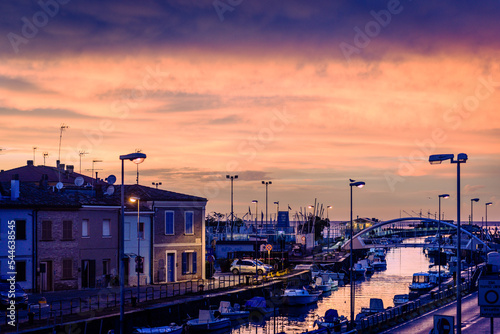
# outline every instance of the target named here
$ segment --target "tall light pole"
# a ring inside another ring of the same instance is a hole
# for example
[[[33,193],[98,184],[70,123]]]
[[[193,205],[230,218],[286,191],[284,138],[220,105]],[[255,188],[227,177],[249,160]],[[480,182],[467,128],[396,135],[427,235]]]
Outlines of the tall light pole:
[[[350,305],[350,328],[353,329],[354,323],[355,318],[354,317],[355,309],[354,311],[355,305],[355,291],[354,272],[353,268],[354,264],[353,259],[353,211],[352,188],[355,187],[362,188],[366,183],[362,181],[357,181],[350,179],[350,221]]]
[[[330,237],[330,232],[331,226],[329,218],[329,214],[328,213],[330,211],[328,210],[334,208],[331,205],[327,206],[327,213],[328,227],[328,234],[327,241],[328,251],[330,251],[329,247]]]
[[[439,201],[438,199],[439,204],[438,206],[439,212],[438,231],[438,256],[439,260],[438,271],[438,276],[439,286],[438,291],[441,292],[441,236],[440,232],[441,218],[441,198],[445,198],[445,199],[449,198],[449,194],[442,194],[438,196]]]
[[[486,231],[485,230],[486,235],[485,235],[487,238],[488,234],[488,215],[487,217],[488,210],[488,206],[492,205],[493,203],[491,202],[487,202],[489,203],[485,203],[485,207],[486,213],[485,217]]]
[[[136,202],[137,200],[137,247],[138,251],[137,252],[137,256],[138,260],[136,262],[136,266],[140,265],[139,264],[140,258],[140,241],[141,237],[140,232],[140,198],[138,197],[131,197],[130,200],[132,202]],[[136,269],[137,275],[137,300],[139,303],[140,289],[140,272],[137,267]]]
[[[452,164],[457,164],[457,267],[456,272],[457,286],[456,284],[457,294],[456,312],[457,316],[457,334],[461,334],[461,233],[460,210],[460,192],[461,188],[460,181],[460,165],[468,160],[467,154],[463,153],[458,153],[456,161],[454,158],[454,154],[441,154],[433,155],[429,156],[429,164],[441,164],[443,161],[450,160]]]
[[[277,205],[277,208],[276,221],[279,213],[279,201],[275,201],[274,204]]]
[[[268,214],[268,185],[273,183],[271,182],[273,181],[262,181],[262,185],[263,183],[266,187],[266,228],[267,230]]]
[[[473,224],[473,204],[474,202],[478,202],[479,200],[479,198],[473,198],[469,201],[471,201],[471,207],[470,224]]]
[[[132,161],[137,164],[142,163],[146,158],[146,154],[138,152],[120,156],[121,164],[121,206],[120,233],[120,243],[119,247],[120,265],[119,269],[120,275],[120,306],[119,329],[119,334],[124,334],[124,285],[125,273],[124,266],[125,264],[124,251],[124,197],[125,189],[124,182],[124,161],[128,160]]]
[[[234,176],[226,175],[226,178],[231,180],[231,241],[233,241],[234,220],[233,205],[233,180],[238,178],[238,175],[232,175]]]
[[[257,213],[258,207],[258,200],[253,200],[252,203],[255,203],[255,210],[256,214],[255,221],[255,261],[257,261],[258,256],[257,258],[258,252],[258,238],[257,240],[258,232],[257,234],[258,228],[257,223],[258,217]],[[256,263],[256,279],[258,276],[258,269],[257,262]]]

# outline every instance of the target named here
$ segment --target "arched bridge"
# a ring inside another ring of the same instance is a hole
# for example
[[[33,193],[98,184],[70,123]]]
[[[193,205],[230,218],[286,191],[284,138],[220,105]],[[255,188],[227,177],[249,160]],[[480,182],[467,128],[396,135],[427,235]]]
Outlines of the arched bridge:
[[[354,235],[353,240],[353,249],[365,249],[381,247],[438,247],[437,241],[431,242],[423,242],[421,237],[434,236],[440,231],[441,235],[456,233],[457,226],[449,222],[436,220],[431,218],[405,217],[381,222],[365,229]],[[491,250],[484,242],[468,231],[461,226],[462,236],[462,249],[467,250],[476,250],[478,246],[486,251]],[[450,238],[445,238],[441,241],[440,248],[456,249],[456,245],[452,243]],[[344,250],[350,250],[350,238],[340,247]]]

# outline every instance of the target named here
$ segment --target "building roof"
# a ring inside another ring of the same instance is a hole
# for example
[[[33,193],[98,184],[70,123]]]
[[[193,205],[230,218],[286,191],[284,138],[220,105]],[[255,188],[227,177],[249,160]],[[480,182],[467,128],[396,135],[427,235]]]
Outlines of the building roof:
[[[0,170],[0,182],[9,182],[16,174],[21,182],[41,182],[43,175],[47,175],[47,183],[50,185],[54,185],[60,181],[65,185],[74,185],[76,177],[82,177],[84,180],[84,184],[93,184],[106,183],[100,179],[94,179],[91,177],[75,172],[72,165],[66,165],[60,164],[59,168],[50,166],[39,165],[35,166],[31,160],[27,160],[27,165],[8,170]]]
[[[61,171],[61,181],[65,187],[59,190],[54,186],[58,182],[59,174],[57,168],[45,166],[34,166],[28,161],[28,165],[0,172],[0,208],[17,208],[21,207],[30,208],[78,208],[84,206],[121,206],[121,185],[110,185],[102,180],[94,181],[94,188],[87,186],[92,182],[92,178],[70,171]],[[141,205],[146,202],[159,201],[207,202],[206,198],[179,193],[135,184],[136,185],[125,185],[125,198],[135,196],[141,198]],[[19,178],[19,198],[11,200],[11,180],[16,173]],[[74,185],[74,181],[77,176],[82,176],[87,185],[79,186]],[[127,209],[134,210],[138,207],[127,200],[125,204]],[[41,181],[44,174],[48,176],[46,182]]]

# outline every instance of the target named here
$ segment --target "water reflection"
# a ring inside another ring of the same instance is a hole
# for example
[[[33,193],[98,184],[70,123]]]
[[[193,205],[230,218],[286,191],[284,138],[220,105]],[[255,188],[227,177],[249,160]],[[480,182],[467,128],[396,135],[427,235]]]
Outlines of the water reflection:
[[[365,277],[356,281],[355,292],[356,290],[355,311],[357,315],[363,307],[369,307],[370,298],[382,298],[385,308],[393,306],[393,298],[395,294],[407,294],[409,291],[408,287],[411,282],[413,273],[421,271],[428,271],[430,262],[421,248],[395,248],[388,251],[386,256],[387,270],[377,271],[370,277]],[[259,322],[252,322],[232,330],[231,334],[273,334],[277,333],[298,334],[313,330],[314,322],[318,316],[323,316],[328,309],[333,308],[338,310],[339,315],[350,316],[350,288],[348,284],[320,299],[317,304],[301,307],[283,307],[279,309],[279,315],[266,318],[260,317]]]

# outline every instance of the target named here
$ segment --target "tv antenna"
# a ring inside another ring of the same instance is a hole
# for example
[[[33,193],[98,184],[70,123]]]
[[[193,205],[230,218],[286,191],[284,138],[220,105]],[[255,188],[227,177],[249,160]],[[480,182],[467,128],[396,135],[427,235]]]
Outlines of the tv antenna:
[[[46,163],[46,157],[50,156],[49,155],[48,152],[43,152],[44,163],[44,167]]]
[[[95,163],[100,162],[102,162],[102,160],[95,159],[93,160],[92,161],[92,167],[91,171],[92,175],[91,174],[92,182],[92,190],[94,186],[94,171],[103,170],[101,169],[97,169],[94,167]]]
[[[83,151],[79,151],[79,158],[80,168],[80,172],[79,172],[81,175],[81,162],[82,156],[83,156],[90,153]]]
[[[33,147],[33,165],[35,165],[35,153],[38,147],[34,146]]]
[[[60,154],[62,139],[62,135],[64,130],[70,127],[68,126],[63,123],[60,127],[60,139],[59,146],[58,159],[60,163]]]

